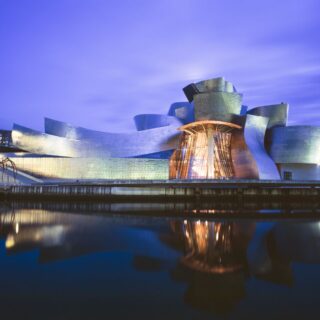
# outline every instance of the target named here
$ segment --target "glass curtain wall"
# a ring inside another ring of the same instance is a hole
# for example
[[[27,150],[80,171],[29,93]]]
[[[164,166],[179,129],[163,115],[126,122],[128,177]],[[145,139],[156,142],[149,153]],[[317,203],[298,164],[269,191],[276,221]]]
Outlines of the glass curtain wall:
[[[179,146],[174,152],[170,160],[170,179],[226,179],[234,177],[234,172],[231,154],[231,142],[232,132],[235,128],[240,129],[241,127],[235,124],[216,121],[200,121],[191,123],[180,128],[183,132],[180,138]]]

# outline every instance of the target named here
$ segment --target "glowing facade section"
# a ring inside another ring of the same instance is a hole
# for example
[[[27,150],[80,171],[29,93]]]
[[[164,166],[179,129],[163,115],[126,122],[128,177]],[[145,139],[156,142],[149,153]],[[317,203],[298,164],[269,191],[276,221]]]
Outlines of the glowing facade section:
[[[77,158],[33,157],[15,157],[14,161],[18,170],[28,174],[34,175],[41,178],[58,179],[96,179],[119,180],[124,180],[128,179],[137,180],[164,180],[168,179],[168,160],[143,159],[129,158]]]
[[[179,146],[174,152],[170,160],[170,179],[226,179],[235,177],[231,155],[231,146],[232,130],[241,128],[240,126],[230,123],[218,121],[205,120],[207,121],[198,121],[178,128],[183,132],[181,136]]]
[[[252,235],[254,230],[251,225],[245,225],[246,229],[243,224],[225,222],[221,223],[217,222],[199,221],[186,221],[180,226],[184,240],[184,246],[185,254],[181,260],[182,264],[190,269],[213,274],[221,274],[233,272],[243,268],[246,262],[245,258],[248,242]],[[177,225],[176,230],[179,230]]]

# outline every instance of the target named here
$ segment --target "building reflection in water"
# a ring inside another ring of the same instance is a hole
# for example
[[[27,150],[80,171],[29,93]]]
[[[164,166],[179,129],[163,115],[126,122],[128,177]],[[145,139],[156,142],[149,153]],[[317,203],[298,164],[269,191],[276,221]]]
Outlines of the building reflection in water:
[[[133,254],[132,267],[139,272],[168,272],[172,280],[187,284],[183,301],[194,308],[221,314],[225,314],[233,310],[236,304],[246,296],[246,280],[251,277],[285,285],[294,285],[294,275],[292,262],[320,264],[320,223],[316,221],[282,221],[269,223],[267,228],[260,228],[265,224],[251,220],[211,220],[179,219],[114,215],[103,215],[56,212],[38,209],[19,209],[13,212],[11,208],[0,210],[0,237],[4,239],[7,253],[16,253],[38,248],[40,262],[47,262],[75,257],[96,252],[125,251]]]
[[[163,229],[169,232],[169,228],[165,220],[161,221],[159,226],[159,219],[151,219],[147,224],[144,218],[123,216],[104,215],[92,213],[82,214],[71,212],[65,212],[49,211],[41,209],[18,209],[13,211],[9,208],[0,212],[0,238],[5,240],[6,253],[10,254],[23,252],[35,249],[39,250],[39,262],[45,263],[57,260],[61,260],[89,254],[97,252],[103,252],[128,251],[138,256],[149,256],[157,258],[161,253],[155,247],[155,232]]]
[[[292,263],[315,264],[320,264],[320,222],[316,221],[281,221],[274,223],[272,227],[258,238],[253,244],[248,254],[248,262],[251,274],[259,278],[276,283],[290,286],[294,285],[294,277]]]
[[[188,286],[185,295],[185,302],[195,308],[209,311],[217,313],[225,313],[233,309],[234,305],[245,296],[245,281],[247,273],[247,261],[246,254],[248,245],[255,231],[255,222],[230,222],[190,221],[185,220],[171,223],[172,231],[181,239],[182,249],[184,253],[180,260],[180,262],[172,273],[173,278],[179,281],[187,282]]]
[[[251,236],[254,231],[254,226],[248,226],[243,230],[243,225],[235,223],[221,222],[213,222],[203,221],[189,222],[185,220],[182,227],[185,240],[185,247],[186,253],[182,259],[183,264],[191,268],[202,272],[217,273],[222,273],[233,272],[243,268],[245,264],[246,248]]]

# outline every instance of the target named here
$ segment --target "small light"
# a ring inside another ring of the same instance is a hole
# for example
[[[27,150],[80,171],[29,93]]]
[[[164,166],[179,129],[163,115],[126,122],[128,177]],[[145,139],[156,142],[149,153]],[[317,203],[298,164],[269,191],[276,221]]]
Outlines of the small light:
[[[5,246],[7,249],[12,248],[15,244],[15,242],[13,236],[9,235],[6,240],[5,245]]]
[[[15,233],[18,234],[19,232],[19,223],[16,223],[15,226]]]

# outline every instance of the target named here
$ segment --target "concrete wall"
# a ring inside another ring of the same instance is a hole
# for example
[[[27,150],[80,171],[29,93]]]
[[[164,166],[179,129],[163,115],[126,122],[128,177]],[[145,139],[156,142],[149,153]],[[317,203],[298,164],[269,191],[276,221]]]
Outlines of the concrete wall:
[[[103,179],[126,180],[130,179],[153,180],[164,180],[169,178],[169,167],[168,160],[140,159],[127,159],[111,158],[107,159],[87,158],[51,158],[47,157],[29,158],[25,158],[12,158],[16,165],[18,170],[43,178],[54,179]]]

